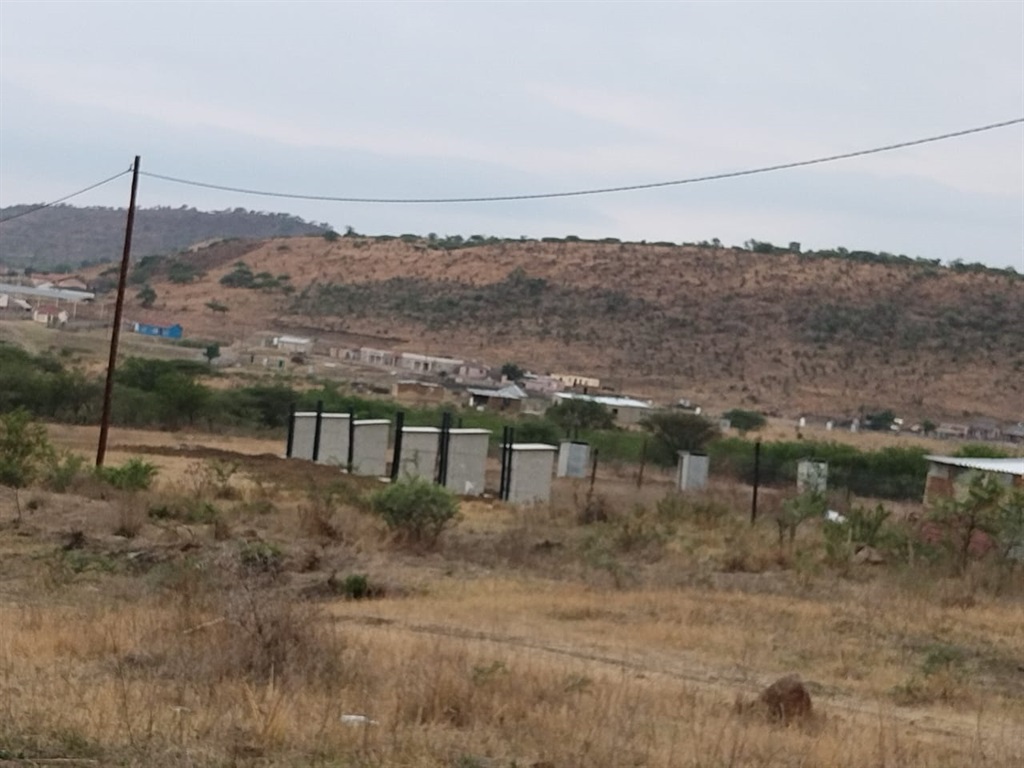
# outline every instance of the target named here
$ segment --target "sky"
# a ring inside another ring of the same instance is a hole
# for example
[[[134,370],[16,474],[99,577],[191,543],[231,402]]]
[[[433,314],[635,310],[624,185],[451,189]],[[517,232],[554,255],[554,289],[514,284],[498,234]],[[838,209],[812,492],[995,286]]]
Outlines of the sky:
[[[1024,2],[602,2],[92,2],[0,1],[0,206],[51,201],[123,170],[140,154],[142,171],[229,186],[310,195],[358,197],[466,197],[545,193],[665,181],[798,161],[906,141],[1024,117]],[[843,247],[1024,269],[1024,124],[872,156],[736,179],[605,195],[499,203],[376,205],[271,198],[209,190],[142,177],[138,205],[279,211],[372,234],[617,237],[632,240],[741,244],[750,239],[815,248]],[[71,201],[80,205],[126,206],[130,184],[127,176]]]

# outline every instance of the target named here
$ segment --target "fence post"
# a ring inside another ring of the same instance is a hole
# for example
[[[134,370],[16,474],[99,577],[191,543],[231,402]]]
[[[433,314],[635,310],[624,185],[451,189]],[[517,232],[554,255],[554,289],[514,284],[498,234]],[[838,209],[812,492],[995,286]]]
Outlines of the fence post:
[[[646,437],[642,444],[640,465],[639,467],[636,484],[638,489],[642,487],[644,471],[646,462],[648,443]]]
[[[400,411],[396,413],[395,430],[390,478],[392,482],[396,482],[399,476],[401,463],[402,447],[405,413]]]
[[[355,411],[351,406],[348,410],[348,438],[346,464],[346,469],[348,474],[352,474],[353,470],[354,460],[355,420]]]
[[[755,525],[757,514],[758,493],[760,474],[760,457],[761,443],[759,440],[755,442],[754,451],[754,475],[751,512],[751,525]]]
[[[286,457],[290,459],[293,455],[296,406],[294,402],[289,405],[289,413],[287,427]]]
[[[509,433],[510,427],[504,424],[500,447],[500,474],[498,496],[499,500],[504,500],[507,482],[508,457],[507,456],[509,449]]]
[[[316,404],[316,412],[313,443],[312,456],[313,462],[317,462],[319,458],[322,425],[323,409],[323,400],[318,400]]]

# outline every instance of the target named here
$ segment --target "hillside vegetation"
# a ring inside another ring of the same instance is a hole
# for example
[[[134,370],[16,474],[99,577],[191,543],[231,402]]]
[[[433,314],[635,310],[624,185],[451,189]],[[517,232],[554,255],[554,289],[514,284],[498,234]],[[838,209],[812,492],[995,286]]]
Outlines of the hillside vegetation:
[[[288,329],[313,334],[336,346],[359,343],[501,362],[512,360],[536,371],[567,370],[595,375],[616,388],[663,398],[690,397],[712,404],[852,417],[864,409],[895,407],[905,413],[954,418],[983,413],[1018,420],[1024,389],[1024,281],[1015,272],[873,254],[806,253],[748,248],[572,241],[463,241],[449,248],[428,239],[346,237],[273,240],[234,249],[230,263],[214,249],[145,265],[157,295],[155,308],[174,313],[190,333],[239,339],[254,327]],[[188,280],[169,278],[174,265]]]
[[[0,226],[0,259],[6,266],[27,267],[40,271],[63,267],[69,270],[79,268],[83,262],[98,263],[117,258],[122,251],[126,213],[124,209],[100,207],[81,208],[68,205],[59,205],[16,218]],[[172,252],[209,240],[231,238],[262,238],[320,234],[327,229],[327,225],[314,224],[288,214],[259,212],[242,209],[206,212],[183,206],[179,208],[160,207],[138,209],[133,238],[133,252],[139,256]],[[29,204],[0,208],[0,219],[16,216],[33,207]]]

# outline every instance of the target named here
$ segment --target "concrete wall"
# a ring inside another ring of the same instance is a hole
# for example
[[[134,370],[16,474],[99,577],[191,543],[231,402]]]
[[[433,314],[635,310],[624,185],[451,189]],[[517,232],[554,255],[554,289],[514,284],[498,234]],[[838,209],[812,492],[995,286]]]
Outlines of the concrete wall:
[[[459,495],[481,495],[485,488],[485,473],[490,431],[483,429],[458,429],[450,429],[449,436],[448,467],[446,487]]]
[[[349,414],[324,413],[322,418],[321,435],[318,463],[345,466],[347,461],[349,434]]]
[[[512,449],[511,468],[512,472],[508,502],[515,504],[547,503],[550,499],[552,475],[557,447],[545,444],[513,444]]]
[[[705,454],[697,454],[684,451],[680,451],[678,455],[677,474],[677,489],[682,490],[699,490],[706,487],[709,473],[709,457]]]
[[[403,437],[400,461],[399,477],[422,477],[433,481],[436,471],[437,454],[440,430],[433,427],[405,427],[402,431]]]
[[[312,460],[313,454],[316,414],[315,412],[296,412],[294,425],[292,454],[293,458]]]
[[[383,476],[387,474],[388,437],[390,430],[390,420],[356,420],[354,426],[353,474],[369,476]]]
[[[616,424],[625,427],[632,427],[638,425],[639,422],[651,415],[653,411],[649,408],[643,408],[619,405],[609,406],[609,410],[612,412]]]
[[[587,476],[589,467],[589,444],[575,441],[562,441],[559,447],[557,469],[557,477],[571,477],[578,478]]]

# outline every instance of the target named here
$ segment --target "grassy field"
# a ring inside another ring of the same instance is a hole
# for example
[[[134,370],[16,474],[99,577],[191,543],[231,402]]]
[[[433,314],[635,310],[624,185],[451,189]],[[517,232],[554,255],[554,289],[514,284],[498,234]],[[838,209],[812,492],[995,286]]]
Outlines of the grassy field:
[[[684,766],[1018,766],[1024,758],[1024,592],[1020,570],[999,576],[980,562],[961,578],[925,563],[835,564],[823,558],[819,522],[805,523],[792,547],[778,545],[771,521],[748,525],[745,488],[719,484],[700,497],[668,503],[669,481],[657,472],[638,490],[630,478],[601,475],[590,500],[608,519],[584,525],[578,519],[589,502],[586,486],[558,480],[551,505],[518,510],[488,499],[463,502],[458,523],[433,547],[401,547],[367,510],[365,498],[379,486],[376,480],[341,479],[335,469],[280,459],[278,442],[116,429],[111,435],[108,464],[138,455],[160,467],[152,489],[126,493],[83,477],[65,494],[23,489],[19,523],[12,491],[0,488],[0,764],[175,766],[402,766],[429,768]],[[796,671],[814,698],[814,717],[788,727],[737,712],[737,699],[751,699],[773,679]],[[53,426],[54,443],[90,455],[96,431]]]

